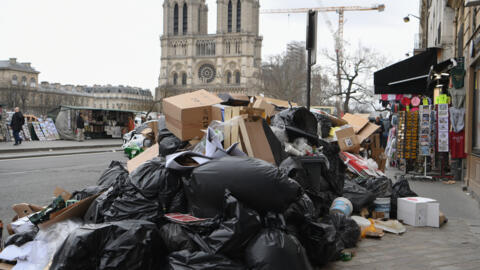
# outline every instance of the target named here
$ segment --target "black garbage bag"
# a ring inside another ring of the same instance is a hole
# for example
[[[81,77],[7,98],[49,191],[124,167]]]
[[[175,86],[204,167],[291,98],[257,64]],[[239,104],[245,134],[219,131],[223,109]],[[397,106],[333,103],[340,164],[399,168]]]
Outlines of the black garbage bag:
[[[357,223],[352,219],[348,217],[341,213],[333,213],[328,218],[330,219],[336,230],[336,232],[343,244],[345,248],[351,248],[355,247],[360,238],[361,230]]]
[[[287,109],[280,112],[276,114],[272,119],[271,124],[278,127],[284,127],[288,126],[296,128],[308,133],[316,135],[317,133],[317,121],[315,117],[309,110],[304,107],[297,107],[295,108]]]
[[[106,188],[102,186],[89,186],[79,191],[75,191],[72,193],[72,197],[69,199],[76,200],[82,200],[86,198],[97,194],[105,190]]]
[[[307,257],[305,250],[299,241],[295,236],[288,234],[284,231],[276,228],[267,228],[261,230],[256,237],[252,239],[245,251],[245,262],[248,269],[255,270],[308,270],[313,269]]]
[[[169,269],[172,270],[244,270],[247,269],[240,264],[220,254],[211,254],[203,251],[191,252],[187,250],[171,253],[168,258],[169,262]]]
[[[191,180],[183,182],[190,208],[194,216],[201,217],[213,217],[222,212],[225,190],[229,190],[233,196],[243,203],[246,207],[255,210],[261,214],[270,211],[281,213],[293,202],[301,196],[301,187],[294,181],[276,167],[262,160],[251,158],[225,157],[217,160],[213,160],[198,167],[193,170]]]
[[[416,197],[418,196],[415,192],[411,190],[407,179],[406,179],[402,176],[400,180],[393,185],[392,190],[391,200],[390,217],[394,219],[397,218],[397,212],[398,198],[407,197]]]
[[[367,208],[373,204],[373,202],[376,198],[374,194],[363,187],[354,182],[349,180],[345,180],[343,192],[343,197],[349,199],[353,206],[353,213],[359,213],[362,208]]]
[[[175,223],[167,223],[160,228],[160,234],[167,249],[168,253],[170,253],[183,250],[187,250],[191,252],[198,251],[199,249],[192,239],[187,233],[185,229],[182,225]]]
[[[165,269],[166,265],[166,251],[156,225],[148,221],[134,220],[124,220],[126,221],[98,224],[90,224],[82,226],[71,233],[57,250],[54,256],[50,269],[55,270],[66,269],[70,270],[81,269],[123,269],[127,270],[138,269]]]
[[[210,253],[219,253],[224,254],[232,258],[239,257],[247,245],[250,239],[256,235],[262,226],[258,213],[250,209],[244,207],[236,198],[231,195],[229,191],[226,190],[223,216],[219,220],[217,228],[204,237],[194,237],[195,241],[201,246],[204,251],[208,251]]]
[[[340,149],[337,144],[332,144],[322,139],[317,140],[322,148],[323,155],[327,158],[329,166],[327,170],[322,171],[322,176],[329,182],[331,189],[338,197],[342,196],[343,192],[343,188],[345,177],[346,166],[339,156]]]
[[[36,236],[39,230],[38,227],[33,227],[33,229],[29,231],[26,231],[18,233],[11,235],[6,239],[5,243],[5,247],[13,244],[14,245],[19,247],[28,242],[33,241]]]
[[[153,200],[159,203],[163,211],[167,210],[173,198],[182,187],[182,181],[180,173],[174,170],[167,169],[165,166],[165,160],[157,157],[142,164],[130,174],[130,182],[146,199]]]
[[[114,183],[104,192],[97,197],[91,204],[87,210],[84,216],[84,223],[103,223],[105,220],[105,214],[111,206],[115,199],[122,193],[123,189],[126,185],[126,179],[124,182],[123,180]]]
[[[343,193],[341,189],[340,191],[341,184],[336,183],[334,178],[331,182],[325,178],[328,174],[329,161],[323,157],[289,157],[280,164],[280,168],[283,169],[288,176],[298,182],[308,194],[319,194],[326,191],[331,191],[338,195]]]
[[[289,206],[283,215],[288,226],[290,224],[297,225],[302,224],[307,219],[313,219],[316,215],[314,204],[307,194],[303,194],[301,198],[300,198]]]
[[[321,137],[323,138],[327,138],[329,135],[329,133],[333,125],[331,120],[326,115],[314,112],[312,112],[315,117],[316,118],[321,130]]]
[[[343,243],[338,235],[334,226],[331,222],[327,223],[316,222],[312,220],[308,220],[303,225],[301,229],[299,238],[302,244],[305,248],[309,259],[314,266],[321,266],[326,264],[331,261],[335,260],[340,254],[344,247]]]
[[[354,179],[354,183],[355,182],[368,190],[373,193],[376,198],[382,198],[391,197],[392,191],[392,182],[389,178],[385,177],[368,177],[370,178],[364,177],[359,177]]]
[[[169,206],[167,210],[168,213],[187,213],[189,212],[188,205],[185,193],[183,186],[183,183],[181,183],[181,187],[177,192],[172,198],[170,202]]]
[[[306,192],[309,197],[312,201],[314,205],[315,209],[315,217],[322,217],[328,214],[332,203],[332,202],[339,196],[334,193],[329,191],[324,191],[326,192],[320,192],[315,194],[307,192]]]
[[[107,169],[103,172],[101,176],[97,182],[97,185],[100,186],[107,188],[113,185],[114,183],[119,182],[123,182],[127,179],[128,175],[128,172],[125,167],[124,164],[118,161],[112,161]]]
[[[121,193],[113,201],[108,209],[103,214],[104,220],[108,222],[132,219],[139,220],[147,220],[153,222],[159,222],[162,216],[165,214],[158,201],[146,198],[145,196],[132,185],[129,184],[122,187]]]
[[[189,143],[187,142],[183,142],[167,129],[166,128],[161,130],[160,129],[157,139],[159,150],[159,155],[164,157],[168,155],[176,152],[177,150],[182,149]]]
[[[118,196],[114,199],[109,208],[103,214],[105,221],[118,221],[128,219],[137,219],[148,220],[154,222],[158,222],[161,218],[171,207],[171,203],[182,187],[182,176],[178,171],[170,170],[165,167],[165,161],[161,158],[157,157],[144,163],[132,172],[125,184],[121,186]]]

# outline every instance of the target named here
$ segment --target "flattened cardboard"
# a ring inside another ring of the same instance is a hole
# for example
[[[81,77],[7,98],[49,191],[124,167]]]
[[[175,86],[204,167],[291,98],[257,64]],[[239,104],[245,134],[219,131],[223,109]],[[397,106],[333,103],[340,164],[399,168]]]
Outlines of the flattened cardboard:
[[[348,124],[352,126],[356,135],[361,130],[369,123],[368,118],[366,118],[356,115],[348,113],[347,113],[341,118],[348,122]]]
[[[211,105],[217,104],[223,101],[215,95],[210,93],[205,90],[200,90],[163,99],[163,109],[165,116],[166,127],[177,137],[184,141],[196,138],[197,137],[201,138],[203,135],[202,129],[206,129],[212,120],[212,114]]]
[[[77,217],[83,218],[83,217],[93,201],[101,194],[97,194],[84,199],[59,211],[51,214],[49,220],[38,225],[39,228],[43,230],[56,223],[65,220]]]
[[[361,143],[366,139],[372,135],[380,126],[377,125],[372,123],[367,123],[367,125],[357,134],[358,136],[359,143]]]
[[[289,108],[290,106],[288,101],[277,99],[266,97],[256,96],[256,99],[264,99],[267,103],[272,104],[279,107]],[[298,106],[298,104],[293,102],[291,102],[291,105],[294,107]]]
[[[358,153],[360,148],[360,143],[354,131],[353,127],[348,127],[340,129],[339,129],[335,131],[335,133],[337,138],[337,142],[341,150],[342,151],[354,153]]]
[[[275,165],[275,159],[264,131],[262,120],[252,121],[245,120],[240,122],[240,126],[242,138],[246,149],[247,154],[251,157],[261,159]]]
[[[16,204],[12,206],[12,208],[17,214],[18,218],[22,218],[29,215],[42,210],[44,208],[39,206],[25,203],[19,203],[21,204]]]
[[[159,148],[158,143],[157,143],[152,146],[141,153],[137,156],[127,162],[127,169],[130,174],[133,171],[142,164],[147,161],[150,160],[159,155]]]

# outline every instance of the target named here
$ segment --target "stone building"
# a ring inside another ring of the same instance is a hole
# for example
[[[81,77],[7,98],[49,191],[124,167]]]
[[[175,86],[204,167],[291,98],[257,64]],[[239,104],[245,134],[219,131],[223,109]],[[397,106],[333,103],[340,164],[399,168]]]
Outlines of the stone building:
[[[165,0],[163,4],[163,34],[160,39],[161,43],[161,66],[158,84],[156,91],[156,99],[199,89],[205,89],[212,92],[221,92],[244,93],[251,95],[256,94],[261,83],[260,76],[262,38],[259,34],[259,0],[217,0],[217,34],[207,34],[208,8],[204,0]]]
[[[38,85],[38,76],[39,72],[32,67],[29,63],[18,63],[14,57],[6,61],[0,61],[0,105],[9,110],[17,106],[21,108],[23,112],[41,115],[45,115],[50,111],[60,105],[78,106],[105,109],[119,109],[128,110],[147,111],[151,109],[153,98],[150,90],[127,86],[116,86],[108,85],[104,86],[96,85],[92,86],[72,85],[63,85],[59,83],[51,83],[43,81]]]

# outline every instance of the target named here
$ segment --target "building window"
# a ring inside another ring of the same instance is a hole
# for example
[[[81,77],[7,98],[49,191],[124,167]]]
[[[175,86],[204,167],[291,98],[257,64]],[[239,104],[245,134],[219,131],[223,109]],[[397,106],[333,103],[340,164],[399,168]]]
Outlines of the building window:
[[[230,0],[228,4],[228,33],[231,33],[232,31],[232,1]]]
[[[179,24],[178,26],[179,22],[179,9],[178,4],[175,4],[174,9],[174,35],[178,35],[178,30]]]
[[[188,12],[187,5],[186,2],[183,6],[183,23],[182,21],[183,27],[183,34],[185,35],[187,33],[188,27]]]
[[[235,73],[235,82],[236,84],[240,84],[240,73],[241,72],[237,71]]]
[[[30,86],[31,88],[35,88],[36,86],[36,82],[35,78],[31,78],[30,81]]]
[[[27,79],[24,75],[22,78],[22,86],[26,87],[27,85]]]
[[[16,75],[13,75],[12,78],[12,83],[11,81],[12,85],[18,85],[18,79]]]
[[[225,53],[228,55],[232,54],[231,53],[231,42],[232,41],[229,40],[225,41]]]
[[[173,76],[173,85],[177,85],[178,78],[178,74],[176,73],[174,73]]]
[[[184,87],[187,83],[187,75],[188,74],[184,73],[182,75],[182,84]]]
[[[227,71],[226,77],[227,79],[227,84],[231,84],[232,75],[230,71]]]
[[[236,32],[240,32],[241,30],[241,1],[239,0],[237,2],[237,9],[236,26]]]

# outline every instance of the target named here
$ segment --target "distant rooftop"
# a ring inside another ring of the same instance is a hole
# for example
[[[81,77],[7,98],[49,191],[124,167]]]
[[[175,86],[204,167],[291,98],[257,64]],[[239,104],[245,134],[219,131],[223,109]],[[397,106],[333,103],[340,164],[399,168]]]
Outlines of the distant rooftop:
[[[8,60],[0,60],[0,70],[13,70],[26,72],[37,73],[37,74],[41,72],[36,71],[32,66],[31,68],[31,63],[25,62],[27,63],[20,63],[19,61],[18,63],[16,58],[11,58]]]

